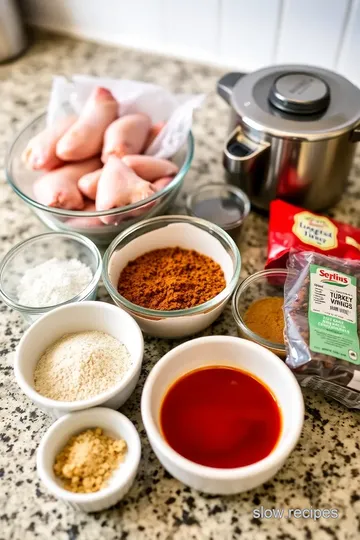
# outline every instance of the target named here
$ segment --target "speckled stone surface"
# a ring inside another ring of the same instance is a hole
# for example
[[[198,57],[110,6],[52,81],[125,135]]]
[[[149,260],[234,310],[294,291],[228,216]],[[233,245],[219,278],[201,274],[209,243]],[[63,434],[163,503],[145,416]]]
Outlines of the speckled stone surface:
[[[25,329],[21,317],[0,303],[0,540],[56,539],[61,540],[137,539],[182,540],[198,539],[293,540],[353,540],[360,538],[360,447],[359,414],[347,410],[336,403],[310,393],[305,393],[306,415],[304,429],[299,443],[284,467],[272,480],[260,488],[239,496],[223,497],[206,496],[184,486],[166,473],[149,447],[140,418],[139,405],[142,387],[148,373],[159,358],[178,343],[147,338],[143,370],[137,389],[122,410],[136,425],[142,437],[142,459],[136,482],[127,497],[113,509],[93,515],[79,513],[53,498],[38,481],[35,468],[36,449],[51,420],[35,407],[20,391],[14,379],[12,364],[13,353]],[[51,83],[51,74],[90,73],[156,82],[177,91],[210,93],[205,105],[196,115],[194,128],[196,151],[192,168],[186,179],[185,189],[177,202],[181,206],[188,187],[218,180],[223,175],[220,154],[227,127],[228,109],[214,93],[215,83],[221,72],[214,69],[110,47],[75,41],[65,38],[38,35],[34,44],[22,58],[11,64],[0,67],[1,92],[0,125],[1,174],[0,183],[0,256],[18,242],[44,230],[37,219],[5,183],[3,164],[6,147],[20,128],[34,115],[45,108]],[[240,246],[243,259],[242,276],[246,276],[263,267],[266,251],[267,221],[252,213],[246,224]],[[336,508],[339,514],[338,519],[261,519],[254,517],[253,510],[261,507],[287,509],[292,508]],[[348,193],[330,214],[360,226],[360,153],[351,174]],[[223,315],[205,334],[235,334],[236,330],[229,306]],[[102,289],[99,298],[108,299]]]

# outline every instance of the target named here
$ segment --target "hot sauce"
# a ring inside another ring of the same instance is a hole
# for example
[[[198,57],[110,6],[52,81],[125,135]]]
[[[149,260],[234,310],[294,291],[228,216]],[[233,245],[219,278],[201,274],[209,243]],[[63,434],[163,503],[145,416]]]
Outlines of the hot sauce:
[[[262,383],[250,374],[235,368],[223,366],[211,366],[192,371],[183,376],[172,385],[164,397],[160,413],[160,424],[165,439],[174,450],[187,459],[202,465],[219,468],[232,468],[244,466],[257,462],[269,455],[277,443],[281,430],[281,415],[277,402],[269,389]]]

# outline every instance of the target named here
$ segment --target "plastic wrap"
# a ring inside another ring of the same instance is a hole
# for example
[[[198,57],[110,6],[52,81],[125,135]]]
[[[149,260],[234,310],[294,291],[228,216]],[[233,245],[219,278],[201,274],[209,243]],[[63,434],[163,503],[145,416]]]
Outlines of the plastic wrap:
[[[360,409],[360,364],[359,341],[360,271],[360,262],[335,258],[312,252],[290,252],[288,263],[289,272],[284,290],[285,342],[287,353],[286,363],[294,372],[301,386],[317,390],[351,408]]]
[[[48,108],[47,124],[51,125],[66,112],[64,104],[70,105],[70,111],[74,111],[79,114],[94,88],[100,86],[109,89],[119,104],[119,112],[121,116],[137,112],[146,113],[151,119],[152,123],[163,121],[167,124],[156,137],[147,150],[145,154],[160,158],[171,158],[182,146],[185,142],[191,129],[193,112],[196,108],[200,107],[205,98],[205,94],[175,94],[157,85],[136,81],[79,75],[73,75],[70,81],[61,76],[54,76]]]

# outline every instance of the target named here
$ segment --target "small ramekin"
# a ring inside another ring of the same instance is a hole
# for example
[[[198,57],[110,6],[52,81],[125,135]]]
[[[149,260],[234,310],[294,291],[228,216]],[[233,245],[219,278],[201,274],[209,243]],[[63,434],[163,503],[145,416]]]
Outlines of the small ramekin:
[[[151,445],[160,462],[169,473],[188,486],[206,493],[224,495],[239,493],[255,488],[270,479],[282,467],[298,441],[302,429],[304,417],[304,405],[301,390],[292,372],[277,356],[267,349],[248,340],[227,336],[207,336],[188,341],[174,348],[159,360],[150,373],[144,385],[141,402],[141,412],[144,426]],[[235,367],[254,375],[271,390],[280,408],[282,419],[282,427],[278,442],[269,455],[256,463],[247,466],[229,469],[214,468],[197,464],[182,456],[169,445],[163,436],[160,424],[160,409],[168,388],[183,375],[197,368],[215,365]]]
[[[232,310],[233,316],[237,325],[239,336],[250,340],[269,349],[280,357],[285,359],[286,355],[286,349],[284,344],[273,342],[264,338],[250,330],[245,323],[244,316],[248,308],[254,301],[267,296],[284,296],[284,285],[288,274],[288,270],[279,268],[280,269],[273,269],[263,270],[251,275],[239,284],[234,293],[232,300]]]
[[[116,306],[102,302],[89,301],[76,304],[70,304],[53,310],[34,323],[23,335],[16,351],[14,366],[15,377],[22,391],[41,409],[55,418],[58,418],[68,413],[99,406],[117,409],[129,398],[136,386],[142,366],[144,343],[141,331],[136,322],[128,313]],[[76,332],[92,330],[101,331],[109,334],[124,344],[130,353],[132,360],[132,364],[129,370],[121,381],[111,388],[91,398],[72,402],[58,401],[43,396],[34,389],[33,375],[37,363],[47,347],[66,334]]]
[[[94,243],[86,237],[76,233],[49,232],[32,237],[14,246],[3,259],[0,266],[0,296],[9,307],[20,312],[29,325],[41,316],[57,307],[87,300],[95,299],[98,285],[102,270],[102,261],[100,252]],[[84,290],[80,291],[76,296],[60,304],[43,307],[26,306],[19,303],[17,296],[17,287],[22,276],[29,269],[54,257],[63,258],[75,258],[87,265],[92,271],[93,277]]]
[[[207,219],[215,223],[222,228],[235,239],[237,239],[243,224],[250,212],[251,207],[249,198],[244,191],[234,186],[224,183],[215,183],[211,184],[207,184],[194,189],[188,196],[186,202],[186,209],[188,214],[200,218]],[[234,221],[223,222],[223,223],[216,221],[216,216],[211,216],[202,215],[196,210],[196,203],[211,199],[216,199],[225,201],[230,200],[238,207],[241,217]]]
[[[74,509],[86,512],[97,512],[113,506],[123,498],[130,489],[135,479],[141,456],[141,445],[139,436],[132,422],[122,414],[113,410],[100,407],[66,415],[59,419],[51,426],[42,439],[37,452],[37,471],[40,479],[48,490],[56,497],[70,504]],[[123,438],[127,444],[127,453],[125,459],[111,477],[107,486],[97,492],[88,494],[70,492],[61,486],[61,482],[54,474],[53,467],[56,457],[72,436],[85,430],[98,427],[102,428],[106,434],[115,438]]]
[[[212,324],[224,309],[238,282],[241,266],[241,258],[238,248],[230,236],[220,227],[205,220],[193,217],[180,215],[158,217],[146,220],[131,227],[122,233],[113,241],[104,255],[103,264],[103,280],[106,288],[115,303],[124,309],[134,318],[145,333],[158,337],[167,338],[181,338],[200,332]],[[167,311],[149,309],[132,303],[119,293],[117,289],[118,280],[121,272],[128,262],[149,251],[155,249],[178,246],[185,249],[195,250],[208,256],[220,264],[224,272],[226,280],[226,287],[217,295],[205,303],[186,309]]]

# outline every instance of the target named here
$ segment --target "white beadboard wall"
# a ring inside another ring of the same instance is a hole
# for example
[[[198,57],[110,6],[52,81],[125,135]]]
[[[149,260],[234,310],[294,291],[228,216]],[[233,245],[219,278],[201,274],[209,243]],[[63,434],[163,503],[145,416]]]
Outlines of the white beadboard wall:
[[[60,0],[22,0],[28,21],[32,24],[64,33],[103,42],[122,45],[208,63],[242,71],[249,71],[275,63],[297,63],[315,65],[339,71],[360,87],[360,0]]]

